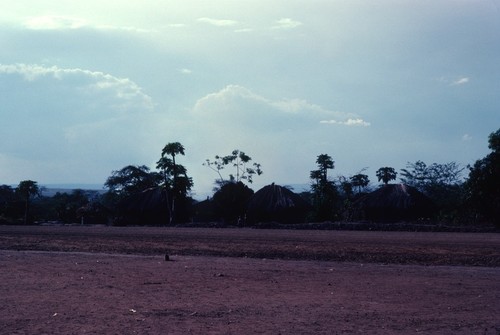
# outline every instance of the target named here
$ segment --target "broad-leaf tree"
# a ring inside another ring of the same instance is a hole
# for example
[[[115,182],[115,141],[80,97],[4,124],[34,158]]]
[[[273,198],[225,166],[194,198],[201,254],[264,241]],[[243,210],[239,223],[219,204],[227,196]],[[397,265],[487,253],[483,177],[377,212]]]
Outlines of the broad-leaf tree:
[[[423,161],[418,161],[414,163],[407,162],[407,169],[401,169],[401,181],[407,185],[415,187],[424,193],[430,188],[437,185],[456,185],[461,183],[461,174],[463,170],[457,163],[453,162],[442,164],[434,163],[428,166]]]
[[[262,174],[261,164],[255,162],[251,163],[252,158],[242,151],[235,149],[230,155],[222,156],[216,155],[213,161],[207,158],[203,165],[208,167],[218,174],[218,178],[215,183],[220,186],[229,183],[236,183],[246,181],[249,183],[253,183],[253,178],[256,174],[258,176]],[[222,172],[227,167],[232,168],[234,172],[229,174],[226,178],[223,177]]]
[[[492,151],[484,158],[476,161],[474,165],[469,167],[469,177],[466,182],[467,200],[470,205],[482,219],[495,222],[500,227],[500,128],[489,135],[489,148]]]
[[[117,171],[112,171],[112,175],[108,177],[104,185],[111,192],[116,194],[121,198],[143,191],[149,188],[155,187],[160,184],[161,176],[155,172],[151,172],[147,166],[143,165],[138,166],[136,165],[128,165]]]
[[[400,179],[403,183],[416,188],[432,199],[439,209],[439,215],[441,220],[454,220],[459,218],[459,212],[463,212],[462,205],[463,183],[461,175],[463,170],[457,163],[453,162],[442,164],[435,163],[428,165],[421,161],[417,161],[414,163],[407,163],[407,168],[401,170],[401,175]]]
[[[18,194],[24,199],[25,203],[24,224],[29,224],[29,215],[31,200],[34,196],[39,196],[40,189],[36,181],[29,180],[25,180],[20,182],[17,188]]]
[[[16,217],[17,211],[13,205],[16,198],[16,193],[15,189],[8,185],[0,185],[0,223],[1,225],[3,220],[8,221],[12,220]]]
[[[391,180],[395,180],[397,176],[397,173],[394,168],[390,167],[381,167],[376,171],[376,175],[378,179],[378,181],[382,181],[386,186]]]

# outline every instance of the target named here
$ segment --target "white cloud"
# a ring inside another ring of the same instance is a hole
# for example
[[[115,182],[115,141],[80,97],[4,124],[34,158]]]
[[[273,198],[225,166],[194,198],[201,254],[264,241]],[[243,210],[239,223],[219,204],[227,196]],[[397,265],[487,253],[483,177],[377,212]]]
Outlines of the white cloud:
[[[28,29],[33,30],[71,30],[89,28],[87,29],[106,30],[119,30],[128,32],[145,33],[158,32],[154,29],[147,29],[130,26],[118,26],[107,24],[95,24],[81,18],[65,16],[46,15],[48,16],[43,16],[33,17],[24,21],[23,25]]]
[[[461,77],[457,79],[452,82],[451,85],[461,85],[465,84],[469,82],[469,78],[467,77]]]
[[[145,151],[149,150],[150,137],[155,135],[145,130],[152,127],[157,121],[152,100],[137,83],[127,78],[120,78],[106,73],[76,68],[63,68],[24,64],[6,65],[0,64],[0,82],[2,86],[0,105],[5,107],[2,111],[3,120],[0,124],[0,132],[6,137],[0,143],[0,155],[2,160],[14,164],[2,166],[3,173],[14,178],[42,179],[46,182],[69,180],[72,174],[75,181],[82,177],[101,183],[106,175],[112,170],[133,162],[140,163]]]
[[[201,162],[218,154],[223,155],[236,148],[244,151],[258,162],[263,164],[264,174],[258,181],[264,183],[278,182],[286,178],[288,183],[298,179],[290,176],[292,170],[303,171],[306,179],[307,172],[312,168],[309,163],[313,161],[319,150],[332,150],[332,144],[337,142],[333,139],[349,136],[350,127],[339,127],[338,131],[332,132],[331,128],[321,126],[320,121],[326,119],[349,126],[368,126],[367,122],[351,114],[334,111],[303,99],[294,98],[278,99],[259,94],[243,86],[237,85],[229,85],[218,91],[208,94],[198,100],[191,110],[192,120],[191,132],[196,136],[188,136],[183,140],[190,149],[190,156],[194,161]],[[194,166],[190,170],[201,189],[210,189],[212,181],[208,169]]]
[[[187,26],[186,24],[182,23],[171,23],[166,25],[168,26],[166,27],[175,28],[183,28]]]
[[[79,18],[60,16],[40,16],[38,17],[34,17],[29,19],[24,22],[24,26],[29,29],[38,30],[49,30],[72,29],[78,29],[87,26],[88,22],[84,20]]]
[[[255,30],[251,28],[240,28],[242,29],[238,29],[234,30],[234,32],[239,33],[247,33],[252,32]]]
[[[276,29],[291,29],[296,28],[302,25],[303,25],[303,23],[299,21],[294,20],[290,18],[282,18],[278,20],[277,19],[275,27],[274,25],[273,28]]]
[[[472,136],[468,134],[464,134],[462,137],[462,140],[465,141],[470,141],[472,140]]]
[[[237,24],[237,21],[226,19],[216,19],[205,17],[201,17],[203,18],[198,18],[198,21],[201,22],[216,26],[223,27],[229,26],[233,26]]]
[[[180,73],[185,74],[191,74],[192,72],[192,70],[186,68],[182,68],[178,70]]]
[[[463,76],[455,77],[456,78],[441,76],[443,77],[436,78],[437,81],[443,83],[447,85],[454,86],[463,85],[469,83],[470,79],[471,78]]]
[[[367,122],[360,118],[356,118],[356,119],[349,118],[349,119],[341,121],[339,120],[324,120],[320,121],[320,123],[325,124],[334,124],[350,126],[361,126],[366,127],[372,125],[368,122]]]
[[[332,123],[343,124],[351,126],[367,126],[371,124],[351,114],[333,111],[327,109],[302,99],[283,99],[277,100],[268,98],[255,93],[247,88],[237,85],[229,85],[219,91],[209,94],[198,100],[193,109],[194,113],[199,116],[212,117],[216,120],[233,120],[237,123],[236,127],[241,127],[245,124],[250,125],[257,123],[263,123],[268,128],[275,130],[284,127],[288,129],[289,126],[298,127],[307,127],[308,124],[313,125],[319,123]],[[330,121],[322,121],[326,117],[330,117]],[[245,119],[245,123],[241,122]],[[275,122],[279,119],[279,123]]]
[[[49,77],[60,81],[64,79],[73,80],[80,77],[78,88],[87,94],[96,94],[98,93],[108,95],[116,99],[113,106],[121,110],[129,108],[140,108],[149,109],[153,108],[152,98],[143,92],[142,88],[128,78],[120,78],[101,72],[75,68],[60,68],[56,66],[49,67],[33,64],[12,64],[8,65],[0,64],[0,74],[16,74],[21,75],[26,81],[35,81],[43,77]]]

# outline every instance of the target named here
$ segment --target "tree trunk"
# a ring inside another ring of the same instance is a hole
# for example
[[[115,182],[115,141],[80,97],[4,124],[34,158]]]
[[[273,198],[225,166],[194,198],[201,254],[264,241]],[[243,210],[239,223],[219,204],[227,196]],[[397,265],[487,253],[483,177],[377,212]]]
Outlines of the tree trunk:
[[[27,198],[25,204],[24,222],[25,225],[29,224],[28,223],[29,211],[29,198]]]

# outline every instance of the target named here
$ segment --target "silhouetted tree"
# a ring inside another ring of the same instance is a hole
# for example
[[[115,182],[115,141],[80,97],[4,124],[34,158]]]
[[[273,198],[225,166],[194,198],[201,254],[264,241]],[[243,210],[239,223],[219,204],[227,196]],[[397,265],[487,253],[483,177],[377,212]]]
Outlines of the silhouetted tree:
[[[463,169],[457,163],[453,162],[442,164],[435,163],[428,165],[421,161],[413,163],[407,163],[407,168],[401,170],[401,180],[404,184],[415,187],[429,197],[438,207],[440,220],[456,220],[460,218],[460,212],[463,212],[462,206],[463,190],[463,183],[461,176]]]
[[[385,185],[387,185],[389,181],[394,180],[396,179],[397,173],[394,168],[390,167],[381,167],[376,171],[376,175],[378,179],[378,181],[382,181]]]
[[[335,216],[338,198],[338,192],[334,182],[328,179],[328,170],[333,169],[334,167],[334,161],[328,154],[322,154],[317,157],[316,162],[318,169],[310,172],[310,177],[313,181],[311,187],[313,202],[313,211],[311,219],[316,221],[333,220]]]
[[[474,165],[469,167],[469,177],[465,184],[467,195],[467,201],[470,206],[476,213],[479,218],[495,222],[500,227],[500,128],[489,135],[489,144],[488,146],[491,151],[487,156],[482,159],[476,161]]]
[[[170,223],[175,222],[176,204],[177,199],[181,199],[184,203],[187,197],[187,196],[193,185],[192,178],[188,177],[186,168],[182,165],[176,162],[176,156],[181,155],[185,155],[185,148],[180,142],[172,142],[167,144],[166,144],[162,151],[160,160],[157,163],[157,168],[162,171],[163,180],[163,184],[165,188],[168,199],[167,201],[170,215]]]
[[[155,172],[151,172],[149,168],[144,165],[139,166],[129,165],[117,171],[113,171],[111,176],[108,177],[104,185],[111,192],[117,194],[120,199],[130,195],[144,190],[150,188],[158,186],[161,182],[161,175]]]
[[[461,184],[461,174],[463,170],[457,163],[453,162],[442,164],[433,163],[428,167],[423,161],[418,161],[414,163],[407,162],[407,169],[401,169],[401,181],[405,184],[415,187],[422,192],[427,192],[430,188],[441,185],[454,185]]]
[[[8,185],[0,185],[0,224],[5,223],[12,223],[15,218],[19,215],[19,211],[16,205],[16,194],[15,189]]]
[[[369,179],[368,175],[367,175],[359,173],[355,175],[350,177],[351,182],[353,187],[357,187],[358,189],[358,193],[361,193],[362,190],[369,185]]]
[[[22,196],[25,202],[24,224],[28,224],[29,222],[29,214],[31,201],[32,197],[40,195],[39,194],[40,189],[37,183],[37,182],[30,180],[25,180],[20,182],[17,188],[17,192]]]
[[[213,161],[206,159],[206,162],[202,164],[208,167],[217,173],[219,177],[216,181],[216,184],[220,187],[227,183],[236,183],[246,181],[252,184],[254,175],[261,175],[263,172],[259,163],[252,163],[251,167],[248,166],[253,159],[242,151],[235,149],[230,155],[224,156],[216,155]],[[235,174],[230,173],[227,179],[223,177],[221,172],[226,166],[231,166],[234,168]]]
[[[77,213],[78,210],[89,203],[89,198],[86,192],[80,189],[76,189],[69,193],[62,193],[58,192],[53,196],[52,201],[56,204],[55,209],[57,213],[57,218],[61,221],[67,223],[73,223],[78,222],[79,219]]]

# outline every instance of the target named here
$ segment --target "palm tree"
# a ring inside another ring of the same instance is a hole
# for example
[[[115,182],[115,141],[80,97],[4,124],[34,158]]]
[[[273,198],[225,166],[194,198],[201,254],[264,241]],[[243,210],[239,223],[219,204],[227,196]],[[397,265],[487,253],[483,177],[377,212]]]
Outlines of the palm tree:
[[[185,151],[184,147],[181,143],[177,142],[173,142],[166,144],[162,151],[162,160],[165,156],[166,155],[170,155],[172,158],[172,167],[173,171],[172,172],[174,185],[176,184],[177,172],[177,168],[175,158],[176,155],[181,154],[179,155],[184,155]]]
[[[187,171],[185,167],[176,163],[176,155],[185,155],[185,148],[180,142],[173,142],[166,144],[162,151],[161,159],[157,163],[157,168],[163,170],[164,183],[167,198],[168,200],[168,190],[171,189],[172,193],[172,197],[171,201],[167,201],[169,207],[170,219],[170,223],[172,223],[174,219],[176,195],[185,196],[191,188],[193,184],[192,179],[187,176]]]
[[[314,196],[313,202],[315,219],[318,220],[329,220],[333,218],[335,205],[338,196],[336,187],[333,181],[328,180],[328,175],[327,173],[329,169],[334,169],[334,162],[331,156],[324,154],[319,154],[316,161],[318,169],[316,170],[310,171],[310,178],[315,182],[311,186],[311,190]]]
[[[316,164],[317,163],[319,170],[318,170],[320,173],[322,177],[322,181],[325,182],[327,181],[327,170],[330,169],[334,169],[334,163],[335,163],[332,158],[332,157],[326,154],[321,154],[317,156]]]
[[[362,189],[369,185],[369,179],[368,175],[367,175],[359,173],[351,177],[350,178],[351,182],[353,186],[358,188],[358,193],[360,193]]]
[[[387,185],[389,181],[394,180],[396,179],[397,173],[394,168],[390,167],[381,167],[376,171],[376,175],[378,179],[378,181],[382,181],[385,185]]]

